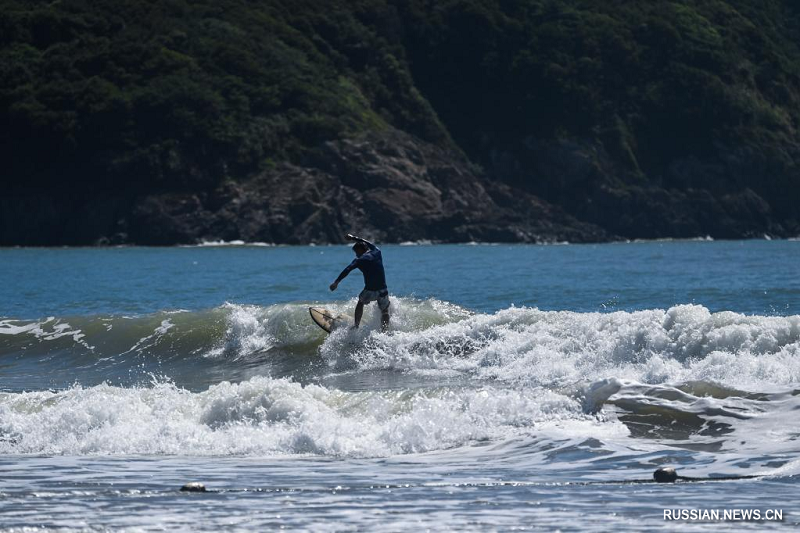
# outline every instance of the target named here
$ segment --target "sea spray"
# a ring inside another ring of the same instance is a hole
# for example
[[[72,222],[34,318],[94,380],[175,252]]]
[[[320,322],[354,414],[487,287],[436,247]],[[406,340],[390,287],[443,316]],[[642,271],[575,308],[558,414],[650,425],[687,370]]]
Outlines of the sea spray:
[[[262,369],[264,374],[275,376],[305,371],[311,361],[323,361],[335,369],[382,370],[407,373],[457,375],[482,381],[517,382],[538,386],[554,387],[612,377],[654,384],[699,381],[754,390],[769,390],[800,382],[800,316],[751,316],[728,312],[713,313],[698,305],[680,305],[666,310],[602,313],[584,313],[511,307],[492,314],[476,313],[441,301],[394,298],[391,331],[380,333],[378,313],[366,313],[362,329],[327,335],[309,320],[306,303],[288,303],[263,307],[231,304],[204,311],[159,313],[137,317],[108,316],[49,318],[40,321],[0,320],[0,361],[7,365],[7,378],[12,379],[16,372],[47,374],[55,368],[69,368],[73,373],[68,382],[83,382],[82,372],[122,374],[138,366],[149,372],[163,373],[177,380],[207,367],[234,372],[237,368]],[[336,313],[349,312],[352,302],[325,304]],[[283,361],[281,369],[269,370],[278,361]],[[219,379],[232,379],[222,371]]]
[[[584,424],[587,432],[600,423],[595,416],[584,412],[578,400],[546,390],[508,390],[492,388],[442,388],[433,390],[348,392],[315,385],[302,385],[289,380],[257,377],[235,384],[224,382],[196,394],[169,383],[159,383],[149,387],[120,388],[104,384],[86,388],[77,385],[59,392],[0,393],[0,454],[149,454],[224,455],[308,454],[353,457],[373,457],[447,449],[490,440],[517,438],[533,432],[539,423],[572,420]]]

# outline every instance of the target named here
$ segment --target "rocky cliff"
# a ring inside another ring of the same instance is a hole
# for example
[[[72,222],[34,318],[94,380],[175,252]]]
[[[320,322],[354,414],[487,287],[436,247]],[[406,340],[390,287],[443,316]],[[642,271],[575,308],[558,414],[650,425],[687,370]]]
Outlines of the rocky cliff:
[[[484,178],[479,170],[462,156],[394,130],[353,139],[328,142],[303,165],[284,163],[244,181],[229,180],[209,191],[175,191],[128,197],[115,195],[54,198],[46,193],[29,197],[25,200],[4,198],[2,228],[17,227],[17,235],[1,234],[1,239],[29,244],[118,244],[131,243],[158,245],[185,244],[217,240],[295,244],[341,242],[346,233],[357,230],[381,242],[399,242],[426,239],[443,242],[541,242],[564,241],[579,242],[608,240],[609,234],[595,225],[583,223],[533,195]]]
[[[366,0],[339,4],[314,0],[276,0],[247,4],[223,0],[212,2],[82,1],[52,3],[3,0],[0,12],[0,159],[4,162],[0,217],[0,245],[175,244],[221,239],[283,243],[340,242],[345,232],[358,231],[385,242],[432,241],[590,242],[619,238],[794,236],[800,234],[800,10],[789,0],[740,0],[600,3],[581,0],[487,1]]]

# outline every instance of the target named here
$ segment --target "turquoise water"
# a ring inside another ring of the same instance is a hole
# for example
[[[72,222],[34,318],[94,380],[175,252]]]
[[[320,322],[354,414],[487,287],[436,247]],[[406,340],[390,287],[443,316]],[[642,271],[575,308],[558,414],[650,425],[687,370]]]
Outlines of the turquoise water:
[[[493,312],[514,305],[550,310],[599,311],[663,308],[685,303],[698,303],[713,311],[729,310],[750,314],[800,314],[800,243],[793,241],[742,241],[738,242],[659,242],[595,245],[539,246],[517,245],[487,245],[383,246],[389,283],[394,294],[422,299],[434,298],[483,312]],[[148,313],[171,309],[201,310],[229,302],[265,305],[296,301],[324,301],[352,296],[360,289],[358,273],[343,283],[340,291],[331,297],[327,287],[353,255],[344,245],[319,247],[222,247],[82,249],[0,249],[0,274],[7,282],[0,286],[1,315],[18,318],[95,314]]]
[[[734,527],[797,526],[800,458],[800,241],[704,242],[700,241],[555,246],[451,245],[383,247],[393,313],[390,332],[381,334],[377,309],[367,308],[364,328],[327,335],[309,321],[308,305],[320,305],[350,314],[362,281],[356,271],[332,294],[326,288],[353,256],[347,247],[221,247],[0,250],[0,422],[0,528],[42,527],[54,529],[267,528],[357,530],[561,528],[565,530],[674,529],[678,524],[662,520],[663,509],[783,509],[783,522],[734,523]],[[668,464],[690,477],[757,475],[756,479],[663,485],[631,482],[649,480],[655,467]],[[175,489],[195,479],[218,491],[201,495],[180,493]],[[712,522],[683,522],[682,529],[703,530],[727,526]]]

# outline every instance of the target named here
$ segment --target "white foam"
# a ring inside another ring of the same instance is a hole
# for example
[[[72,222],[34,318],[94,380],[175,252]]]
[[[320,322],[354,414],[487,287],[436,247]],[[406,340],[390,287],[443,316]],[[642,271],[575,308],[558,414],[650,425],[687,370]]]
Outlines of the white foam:
[[[53,341],[66,337],[70,338],[76,343],[90,350],[95,349],[84,340],[86,336],[80,328],[73,328],[70,324],[54,317],[49,317],[45,319],[37,322],[21,323],[17,320],[6,320],[0,321],[0,335],[8,335],[12,336],[16,335],[27,334],[32,336],[39,341]]]
[[[260,354],[272,348],[287,348],[305,353],[316,350],[316,346],[322,342],[325,333],[311,321],[308,312],[309,305],[301,304],[278,304],[266,307],[227,303],[222,306],[226,328],[224,336],[204,356],[213,358],[228,357],[238,359]],[[344,312],[344,305],[333,306],[327,305],[337,313]]]
[[[242,357],[265,350],[273,345],[273,339],[267,329],[262,309],[255,306],[246,306],[226,304],[227,314],[227,328],[224,338],[205,355],[209,357],[217,357],[231,355],[235,357]]]
[[[241,240],[233,240],[229,241],[219,240],[214,241],[203,241],[195,245],[188,245],[188,247],[214,247],[237,246],[269,247],[273,247],[277,244],[262,242],[248,242]]]
[[[48,322],[54,320],[54,317],[50,317],[45,320],[40,322],[36,322],[19,324],[19,321],[15,320],[6,320],[0,321],[0,335],[16,335],[24,333],[30,333],[36,335],[42,335],[43,333],[42,326]]]
[[[122,355],[132,352],[148,350],[159,344],[167,332],[174,327],[174,325],[169,318],[161,321],[160,325],[156,327],[152,334],[146,336],[141,338],[129,349],[121,354]]]
[[[397,331],[387,336],[373,331],[363,341],[365,347],[351,356],[362,367],[399,369],[409,371],[439,369],[454,370],[484,379],[527,382],[547,386],[580,382],[590,382],[609,377],[628,379],[649,383],[667,383],[691,380],[704,380],[756,390],[762,390],[800,383],[800,316],[778,317],[748,316],[730,312],[711,313],[701,305],[681,305],[669,309],[632,312],[596,313],[553,312],[527,308],[506,309],[491,315],[481,314],[420,330]],[[347,352],[343,339],[331,336],[323,347],[324,354]]]
[[[632,244],[661,243],[684,242],[713,242],[714,238],[709,235],[704,236],[688,237],[679,238],[667,237],[663,238],[643,239],[639,238],[635,239],[622,241],[623,243]]]
[[[62,392],[0,393],[0,454],[151,454],[218,455],[312,454],[351,457],[373,457],[447,449],[487,440],[501,440],[529,435],[537,425],[546,422],[553,428],[566,421],[589,428],[598,424],[597,418],[584,413],[578,401],[554,392],[534,389],[506,390],[496,388],[345,392],[314,385],[303,386],[287,380],[259,377],[237,384],[223,382],[197,394],[163,383],[147,388],[119,388],[105,384],[85,389],[77,386]]]
[[[380,334],[380,314],[374,305],[367,308],[359,331],[337,331],[327,336],[308,317],[309,305],[321,305],[337,313],[352,314],[356,300],[281,304],[266,306],[227,304],[211,311],[168,313],[129,318],[101,319],[98,328],[92,318],[69,320],[80,328],[54,317],[32,322],[0,320],[0,339],[11,353],[30,348],[39,353],[67,348],[70,340],[82,351],[100,345],[105,352],[96,355],[113,357],[130,352],[155,351],[236,359],[261,356],[272,349],[300,357],[320,355],[331,363],[364,369],[387,369],[443,375],[459,374],[469,377],[550,387],[597,381],[608,377],[648,383],[675,383],[692,380],[703,380],[748,390],[766,391],[800,384],[800,316],[751,316],[730,312],[713,313],[699,305],[679,305],[666,310],[601,313],[543,311],[533,308],[508,308],[492,314],[475,313],[444,301],[392,297],[390,333]]]

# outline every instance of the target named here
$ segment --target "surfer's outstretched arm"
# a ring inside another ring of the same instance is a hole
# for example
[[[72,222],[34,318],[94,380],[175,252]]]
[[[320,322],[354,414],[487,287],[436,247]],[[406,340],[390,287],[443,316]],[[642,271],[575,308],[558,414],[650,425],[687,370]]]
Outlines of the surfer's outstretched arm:
[[[377,246],[369,241],[360,237],[351,234],[347,234],[347,238],[354,241],[364,243],[371,251],[377,249]]]
[[[343,270],[337,278],[330,286],[330,290],[335,291],[340,281],[344,279],[349,273],[357,267],[358,258],[356,258]]]

